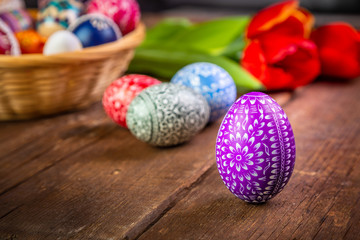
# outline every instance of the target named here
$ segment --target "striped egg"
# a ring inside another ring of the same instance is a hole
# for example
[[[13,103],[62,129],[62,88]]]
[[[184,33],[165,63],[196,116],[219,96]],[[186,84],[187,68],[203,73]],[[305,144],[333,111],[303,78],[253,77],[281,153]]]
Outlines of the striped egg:
[[[257,92],[253,92],[244,95],[237,100],[231,107],[225,116],[218,132],[216,143],[216,157],[218,170],[223,181],[227,188],[237,197],[247,202],[254,203],[260,203],[265,202],[281,192],[290,179],[295,163],[295,141],[293,132],[289,121],[283,109],[269,96],[263,93]]]

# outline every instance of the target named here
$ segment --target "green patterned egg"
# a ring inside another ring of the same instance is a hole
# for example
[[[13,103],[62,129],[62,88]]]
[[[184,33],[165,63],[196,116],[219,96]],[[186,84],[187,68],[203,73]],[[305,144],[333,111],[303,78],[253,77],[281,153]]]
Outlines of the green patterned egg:
[[[151,86],[140,93],[132,102],[129,107],[126,118],[127,125],[131,132],[140,140],[155,146],[172,146],[183,143],[190,140],[197,133],[204,128],[208,121],[210,114],[210,108],[206,100],[203,96],[191,89],[184,86],[167,83]]]

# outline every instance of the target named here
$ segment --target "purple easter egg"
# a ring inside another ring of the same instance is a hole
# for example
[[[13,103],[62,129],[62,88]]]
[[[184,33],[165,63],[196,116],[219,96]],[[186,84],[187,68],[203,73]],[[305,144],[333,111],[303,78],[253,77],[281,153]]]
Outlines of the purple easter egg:
[[[5,22],[0,19],[0,55],[10,55],[17,56],[21,54],[20,47],[18,41],[8,25]]]
[[[219,130],[216,143],[216,157],[218,169],[221,177],[227,188],[237,197],[247,202],[254,203],[261,203],[269,200],[282,191],[285,186],[288,182],[294,168],[296,151],[294,135],[289,121],[283,109],[278,105],[276,101],[266,94],[258,92],[251,92],[240,97],[231,107],[225,116]]]
[[[8,12],[1,13],[0,15],[0,19],[4,21],[11,29],[13,32],[17,32],[30,29],[32,26],[32,20],[30,16],[25,10],[21,9],[15,9],[17,10],[12,10]]]

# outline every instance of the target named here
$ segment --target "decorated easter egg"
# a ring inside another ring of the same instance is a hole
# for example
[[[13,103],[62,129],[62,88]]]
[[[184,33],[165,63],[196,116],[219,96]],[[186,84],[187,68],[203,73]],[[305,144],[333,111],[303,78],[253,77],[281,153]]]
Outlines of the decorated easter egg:
[[[46,5],[51,1],[49,0],[38,0],[37,3],[38,1],[38,5],[37,5],[39,9],[44,9],[42,8],[46,7]]]
[[[140,20],[140,11],[139,6],[136,0],[93,0],[89,2],[87,13],[100,13],[105,15],[112,19],[120,28],[121,31],[124,35],[134,30]]]
[[[283,109],[269,96],[263,93],[255,92],[251,92],[240,97],[231,107],[225,116],[219,130],[216,142],[216,157],[218,169],[221,177],[227,188],[237,197],[247,202],[254,203],[260,203],[265,202],[272,198],[281,192],[290,179],[295,163],[295,144],[294,135],[289,121]]]
[[[42,9],[40,11],[38,15],[37,29],[40,34],[45,37],[48,37],[57,31],[64,30],[68,28],[70,24],[74,23],[79,16],[83,9],[83,3],[78,0],[53,0],[48,2],[46,6]]]
[[[70,26],[68,30],[74,33],[80,40],[84,48],[103,44],[115,41],[121,38],[122,35],[118,27],[111,19],[100,14],[87,14],[79,18],[75,23]]]
[[[25,6],[25,4],[23,0],[0,0],[0,12],[7,12],[12,10],[24,8]]]
[[[32,21],[31,17],[25,10],[21,9],[16,9],[18,10],[14,10],[7,12],[1,13],[0,15],[0,19],[4,21],[11,29],[14,32],[23,31],[21,30],[26,30],[32,27]]]
[[[34,30],[29,30],[21,31],[16,33],[15,35],[19,43],[22,55],[23,54],[28,54],[41,53],[43,52],[43,48],[45,44],[46,40],[47,39],[41,36],[41,35]]]
[[[64,30],[57,32],[50,36],[50,37],[46,42],[43,50],[43,54],[46,55],[50,55],[80,50],[82,49],[82,45],[80,41],[72,32]]]
[[[45,7],[50,1],[51,0],[38,0],[38,8],[41,9]],[[91,0],[80,0],[81,2],[86,4],[86,3],[90,1]]]
[[[214,64],[205,62],[198,62],[186,66],[177,72],[172,79],[171,82],[175,84],[179,84],[187,86],[193,89],[197,92],[203,95],[207,100],[211,109],[210,120],[208,121],[212,122],[215,121],[226,113],[229,107],[233,104],[236,99],[236,95],[237,93],[235,84],[231,76],[222,68]]]
[[[20,48],[17,40],[13,33],[7,24],[0,20],[0,55],[14,55],[12,56],[20,55]]]
[[[131,103],[127,112],[126,121],[129,129],[138,139],[155,146],[173,146],[188,141],[207,124],[210,113],[210,109],[206,100],[202,95],[187,87],[180,85],[176,85],[169,83],[165,83],[157,85],[151,86],[140,93]]]
[[[150,86],[161,83],[160,81],[154,78],[144,75],[135,74],[131,74],[122,77],[112,83],[106,90],[104,94],[102,102],[105,110],[109,117],[116,123],[123,127],[127,128],[126,121],[126,114],[129,106],[131,102],[141,91]]]

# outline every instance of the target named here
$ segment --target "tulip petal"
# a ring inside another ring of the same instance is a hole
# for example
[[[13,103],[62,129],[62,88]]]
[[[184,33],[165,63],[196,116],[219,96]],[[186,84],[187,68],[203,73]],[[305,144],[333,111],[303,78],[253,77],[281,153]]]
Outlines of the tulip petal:
[[[293,77],[282,69],[280,67],[268,66],[265,58],[264,53],[258,40],[254,40],[248,45],[244,51],[244,55],[242,61],[242,66],[246,69],[257,78],[265,85],[268,90],[282,89],[286,86],[290,86],[292,81],[293,81]]]
[[[249,25],[247,30],[246,37],[250,39],[254,38],[257,35],[270,29],[276,25],[283,22],[291,16],[297,9],[299,4],[297,0],[291,0],[272,5],[258,12],[253,18]]]
[[[315,22],[315,18],[314,17],[308,10],[303,8],[299,8],[298,10],[294,12],[292,16],[298,19],[303,24],[304,28],[304,36],[302,37],[309,38],[313,27]]]
[[[291,36],[283,35],[272,34],[270,35],[260,39],[261,48],[263,49],[265,58],[268,63],[273,64],[282,60],[287,56],[293,54],[297,51],[297,46],[299,45],[296,43],[303,41],[303,39],[301,38]]]
[[[297,41],[296,51],[292,54],[287,56],[281,61],[275,64],[275,66],[279,66],[286,72],[293,76],[293,81],[286,87],[293,89],[307,84],[313,81],[320,73],[320,63],[317,51],[316,45],[312,42],[308,40]]]
[[[319,28],[312,32],[311,38],[316,44],[318,46],[321,64],[321,70],[323,75],[344,78],[354,78],[360,75],[360,35],[351,25],[339,22],[326,25]]]
[[[242,62],[243,67],[246,69],[256,77],[266,86],[267,90],[293,89],[311,82],[320,74],[320,63],[318,58],[316,45],[311,41],[303,39],[296,39],[296,41],[283,45],[276,45],[276,49],[281,52],[282,57],[277,61],[268,62],[266,58],[266,54],[259,40],[252,41],[245,50]],[[281,39],[278,39],[274,42],[281,41]],[[287,40],[282,41],[287,43]]]
[[[253,75],[260,80],[265,78],[265,74],[267,67],[267,65],[264,54],[261,48],[260,42],[257,40],[253,40],[255,41],[251,41],[245,49],[243,54],[242,65],[245,69],[246,69]]]
[[[291,89],[292,83],[294,81],[294,77],[283,69],[280,67],[272,66],[268,68],[267,73],[267,77],[263,80],[264,82],[263,83],[267,88],[269,90],[290,89]]]

